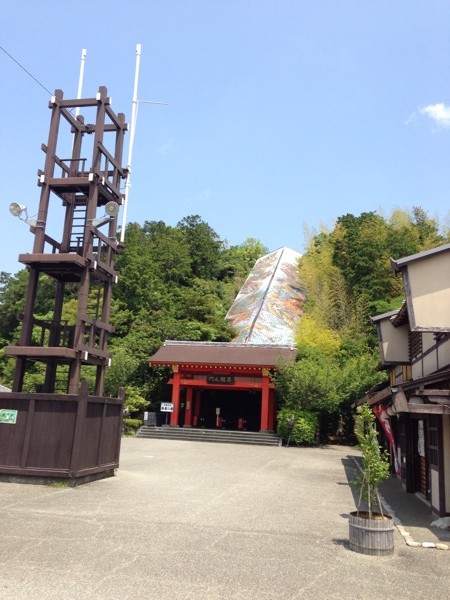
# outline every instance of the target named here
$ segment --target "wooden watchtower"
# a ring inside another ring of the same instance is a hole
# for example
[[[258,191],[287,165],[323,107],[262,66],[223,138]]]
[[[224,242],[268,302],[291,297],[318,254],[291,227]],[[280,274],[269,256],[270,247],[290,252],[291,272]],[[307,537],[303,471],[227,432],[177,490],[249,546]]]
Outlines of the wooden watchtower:
[[[41,145],[46,156],[44,169],[39,171],[40,201],[36,220],[26,219],[35,238],[32,253],[20,254],[19,261],[28,267],[29,279],[20,338],[16,345],[5,347],[5,355],[17,358],[12,394],[0,394],[0,407],[17,412],[16,423],[0,424],[0,473],[79,477],[110,470],[118,466],[123,398],[103,398],[105,371],[110,362],[107,346],[108,335],[114,330],[109,321],[112,290],[118,276],[113,265],[121,244],[117,241],[117,215],[123,202],[121,184],[127,173],[122,164],[124,135],[127,128],[124,115],[114,113],[105,87],[101,87],[94,98],[64,100],[62,90],[56,90],[50,101],[51,119],[47,145]],[[43,276],[49,276],[54,283],[54,300],[51,320],[36,317],[36,297]],[[45,379],[35,394],[23,392],[24,377],[32,361],[45,364]],[[70,298],[76,298],[76,318],[70,322],[62,320],[64,303]],[[80,108],[93,114],[93,122],[86,122],[84,117],[76,114]],[[87,370],[91,371],[92,389],[83,378]],[[61,129],[66,125],[65,138]],[[59,240],[53,232],[59,230]]]

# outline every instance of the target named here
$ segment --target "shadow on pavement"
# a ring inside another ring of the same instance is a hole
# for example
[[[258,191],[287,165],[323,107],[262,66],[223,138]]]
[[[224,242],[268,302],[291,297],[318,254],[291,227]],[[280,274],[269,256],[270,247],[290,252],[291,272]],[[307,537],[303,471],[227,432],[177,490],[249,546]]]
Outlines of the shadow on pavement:
[[[355,460],[357,460],[357,456],[352,456],[350,455],[341,459],[347,479],[347,483],[350,487],[353,497],[355,508],[356,509],[359,500],[359,496],[353,483],[354,479],[358,475],[359,471],[356,465]],[[338,485],[342,485],[344,484],[338,481]]]

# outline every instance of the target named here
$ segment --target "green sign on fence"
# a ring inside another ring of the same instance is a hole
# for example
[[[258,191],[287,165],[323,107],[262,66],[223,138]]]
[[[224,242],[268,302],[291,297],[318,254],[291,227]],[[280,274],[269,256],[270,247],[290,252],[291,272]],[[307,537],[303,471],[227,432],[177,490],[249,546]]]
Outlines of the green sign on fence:
[[[16,424],[17,416],[17,410],[4,409],[0,409],[0,423],[12,424]]]

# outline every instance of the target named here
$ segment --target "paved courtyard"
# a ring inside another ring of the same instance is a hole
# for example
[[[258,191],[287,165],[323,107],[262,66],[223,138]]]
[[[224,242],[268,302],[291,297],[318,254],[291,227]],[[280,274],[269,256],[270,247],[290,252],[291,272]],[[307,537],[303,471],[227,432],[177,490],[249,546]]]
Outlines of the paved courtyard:
[[[348,478],[356,452],[353,448],[333,447],[308,449],[249,446],[125,438],[122,445],[121,466],[115,477],[73,488],[0,483],[2,530],[0,542],[0,600],[124,600],[128,599],[189,600],[242,599],[251,600],[344,599],[428,598],[447,597],[450,586],[450,551],[408,547],[396,531],[396,551],[393,557],[370,557],[351,552],[346,545],[348,526],[346,516],[355,506]]]

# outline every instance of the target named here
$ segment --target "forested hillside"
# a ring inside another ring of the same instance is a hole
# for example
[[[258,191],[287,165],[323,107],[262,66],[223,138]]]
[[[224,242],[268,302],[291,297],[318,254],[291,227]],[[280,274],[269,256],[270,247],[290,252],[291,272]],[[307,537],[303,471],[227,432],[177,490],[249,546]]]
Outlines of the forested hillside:
[[[297,333],[298,361],[294,366],[281,368],[276,377],[276,383],[286,418],[298,411],[298,419],[306,413],[303,441],[310,442],[319,422],[322,434],[333,434],[340,430],[345,434],[352,423],[350,406],[353,402],[364,395],[369,388],[387,378],[386,374],[377,370],[380,357],[374,328],[369,317],[400,307],[403,300],[403,289],[401,277],[393,275],[390,266],[390,257],[395,259],[422,251],[447,242],[446,237],[439,232],[439,225],[420,208],[413,208],[411,212],[396,211],[387,219],[373,212],[356,216],[349,214],[339,217],[333,231],[324,231],[312,237],[305,253],[300,262],[300,278],[307,291],[307,299]]]
[[[379,361],[378,347],[370,317],[400,306],[403,299],[401,279],[393,275],[389,261],[446,243],[446,236],[440,233],[439,224],[418,207],[409,212],[397,211],[387,218],[371,212],[356,216],[349,214],[340,217],[331,231],[323,231],[312,236],[299,266],[299,277],[308,294],[297,334],[298,360],[294,366],[281,368],[275,379],[278,398],[286,418],[295,413],[302,416],[309,438],[301,441],[313,441],[320,420],[322,434],[334,433],[340,428],[345,430],[351,404],[372,386],[386,377],[376,368]],[[149,370],[147,359],[166,339],[201,341],[231,341],[233,334],[223,318],[257,258],[269,251],[260,242],[250,238],[240,245],[230,246],[198,215],[185,217],[174,227],[161,222],[132,223],[127,227],[125,248],[118,258],[119,281],[114,290],[111,320],[117,329],[108,344],[113,356],[112,366],[107,370],[106,393],[116,395],[119,386],[126,385],[130,408],[138,412],[151,401],[156,407],[168,387],[160,384],[168,377],[163,369]],[[16,316],[23,308],[28,273],[24,268],[15,275],[0,274],[0,347],[14,342],[20,332]],[[43,277],[38,299],[39,317],[51,319],[53,281]],[[11,382],[14,362],[0,353],[0,382],[7,387]],[[44,375],[38,363],[26,378],[25,389],[33,391]],[[75,320],[76,288],[65,304],[63,317],[70,325]]]

